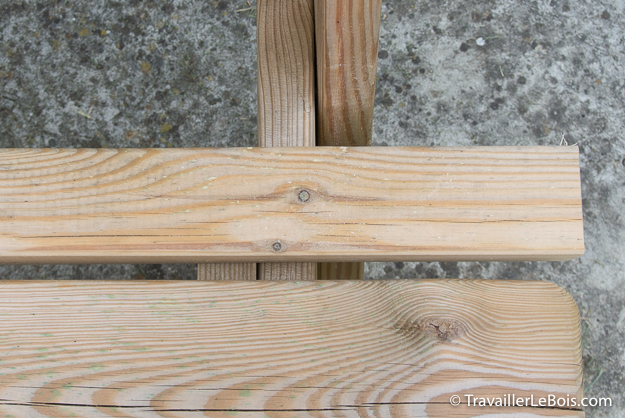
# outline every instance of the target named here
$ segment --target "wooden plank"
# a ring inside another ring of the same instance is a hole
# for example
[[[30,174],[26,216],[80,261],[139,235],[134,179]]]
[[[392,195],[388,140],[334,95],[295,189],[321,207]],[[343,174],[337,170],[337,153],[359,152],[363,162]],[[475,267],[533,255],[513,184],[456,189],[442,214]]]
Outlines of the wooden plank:
[[[315,146],[315,89],[313,0],[259,0],[257,4],[258,84],[258,139],[260,147]],[[316,263],[265,263],[258,266],[258,280],[314,280],[316,276]],[[207,277],[216,278],[255,279],[257,275],[233,276],[234,271],[227,271],[228,276],[220,275]],[[215,273],[223,271],[212,269]]]
[[[578,149],[574,147],[477,147],[455,148],[369,147],[355,148],[314,147],[306,148],[138,149],[25,149],[0,151],[0,263],[91,263],[264,262],[462,260],[565,260],[581,255],[584,249]]]
[[[318,123],[317,146],[371,146],[373,114],[380,24],[381,0],[315,0],[315,14],[317,49],[318,107]]]
[[[259,268],[258,274],[259,280],[291,280],[295,281],[304,280],[316,280],[317,276],[317,263],[311,262],[305,263],[262,263],[258,264]]]
[[[263,147],[315,146],[315,65],[313,0],[260,0],[257,5],[258,47],[258,133],[259,145]]]
[[[258,136],[260,147],[315,146],[315,58],[313,0],[259,0],[257,24],[258,30]],[[263,263],[258,265],[258,280],[315,280],[317,275],[316,270],[316,263]]]
[[[381,0],[356,1],[352,0],[315,0],[315,25],[317,44],[318,110],[318,128],[317,146],[370,146],[372,139],[372,129],[380,23]],[[319,279],[335,280],[340,279],[362,279],[364,274],[364,263],[323,263],[318,266]]]
[[[257,267],[256,263],[209,263],[207,264],[198,264],[198,280],[256,280],[257,274]]]
[[[319,282],[73,281],[0,281],[0,415],[60,417],[80,416],[99,417],[193,417],[252,416],[381,417],[518,416],[584,416],[577,409],[449,406],[452,395],[536,397],[553,396],[578,400],[583,396],[579,317],[575,303],[563,289],[546,282],[446,280],[416,281],[358,281]]]
[[[258,280],[291,280],[295,281],[308,280],[317,280],[317,262],[293,262],[283,263],[268,262],[258,264],[258,270],[257,274]]]

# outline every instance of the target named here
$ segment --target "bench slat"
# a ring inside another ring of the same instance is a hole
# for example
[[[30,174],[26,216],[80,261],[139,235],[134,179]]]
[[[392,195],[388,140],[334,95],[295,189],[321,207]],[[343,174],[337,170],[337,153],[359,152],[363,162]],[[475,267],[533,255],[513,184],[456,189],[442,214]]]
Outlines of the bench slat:
[[[355,148],[313,147],[307,148],[136,149],[21,149],[0,151],[0,263],[123,263],[352,261],[469,260],[565,260],[581,255],[584,251],[578,152],[577,147],[477,147],[457,148],[367,147]]]
[[[0,281],[0,415],[31,416],[35,411],[45,416],[162,416],[219,416],[264,412],[272,416],[301,416],[305,410],[316,416],[361,416],[365,413],[386,417],[465,416],[530,412],[540,416],[583,416],[582,411],[539,408],[483,408],[448,405],[451,395],[542,397],[550,394],[565,398],[582,397],[582,375],[579,318],[575,302],[561,287],[544,282],[448,280],[355,281],[309,282],[139,281],[129,282],[45,281]]]

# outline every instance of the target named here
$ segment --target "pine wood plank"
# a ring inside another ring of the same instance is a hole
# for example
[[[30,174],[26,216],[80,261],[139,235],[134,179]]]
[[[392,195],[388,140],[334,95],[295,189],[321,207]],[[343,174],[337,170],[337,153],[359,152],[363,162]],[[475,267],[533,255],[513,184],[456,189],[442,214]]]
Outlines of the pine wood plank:
[[[257,4],[258,118],[258,139],[260,147],[315,146],[315,74],[313,0],[259,0]],[[210,275],[204,275],[205,279],[237,280],[313,280],[316,276],[316,266],[309,263],[283,263],[276,265],[258,265],[258,274],[251,274],[251,270],[238,268],[232,269],[209,268],[199,265],[197,270]]]
[[[259,0],[257,4],[258,82],[258,131],[259,147],[315,146],[315,92],[313,0]],[[258,266],[258,276],[250,274],[249,270],[237,269],[226,270],[213,268],[207,271],[215,276],[204,276],[208,279],[254,280],[257,276],[259,280],[314,280],[316,276],[316,264],[306,263],[281,263],[274,265],[265,263]],[[197,271],[206,271],[201,264]],[[239,272],[245,273],[240,277]]]
[[[257,263],[209,263],[207,264],[198,264],[198,280],[256,280],[257,274]]]
[[[262,263],[258,264],[259,268],[258,274],[259,280],[291,280],[295,281],[306,280],[317,280],[317,263],[311,262],[307,263]]]
[[[381,0],[315,0],[315,15],[317,50],[318,106],[318,125],[317,146],[371,146],[373,111],[376,80],[380,22]]]
[[[85,263],[266,262],[456,260],[563,260],[581,255],[584,250],[578,151],[576,147],[485,147],[449,148],[375,147],[353,148],[313,147],[307,148],[136,149],[25,149],[0,151],[0,263]]]
[[[313,0],[260,0],[257,5],[258,49],[258,131],[259,145],[263,147],[315,146],[315,53],[314,44],[315,40],[313,6]]]
[[[308,280],[317,280],[317,262],[298,262],[276,263],[266,263],[259,263],[257,274],[258,280],[291,280],[295,281]]]
[[[371,145],[380,22],[381,0],[356,1],[352,0],[315,0],[315,27],[317,43],[318,107],[319,111],[317,117],[319,127],[317,145],[324,146],[366,146]],[[323,263],[318,265],[319,280],[347,280],[362,279],[364,275],[364,263]]]
[[[579,318],[576,304],[564,290],[548,282],[444,280],[404,281],[358,281],[309,282],[145,281],[126,282],[58,281],[0,281],[0,415],[59,417],[151,417],[248,416],[383,417],[438,417],[525,413],[529,416],[584,416],[580,410],[533,408],[490,408],[450,407],[449,400],[453,394],[484,396],[545,396],[549,394],[578,399],[583,396]]]

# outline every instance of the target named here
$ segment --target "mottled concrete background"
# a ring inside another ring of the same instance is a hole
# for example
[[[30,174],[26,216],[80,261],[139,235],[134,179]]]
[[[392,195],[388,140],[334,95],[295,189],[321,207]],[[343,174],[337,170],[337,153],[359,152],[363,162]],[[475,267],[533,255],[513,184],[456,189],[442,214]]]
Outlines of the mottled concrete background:
[[[622,216],[625,200],[625,121],[623,107],[625,88],[624,2],[603,0],[440,0],[384,0],[373,143],[377,145],[538,145],[579,144],[581,153],[587,255],[567,263],[369,263],[366,270],[367,278],[432,278],[443,277],[552,280],[567,289],[579,304],[582,320],[586,393],[591,396],[612,396],[613,408],[587,408],[588,417],[625,417],[625,232]],[[88,1],[0,1],[0,147],[135,147],[250,146],[256,144],[256,34],[254,1]],[[194,265],[25,266],[0,268],[1,278],[24,279],[56,278],[61,279],[195,279]]]

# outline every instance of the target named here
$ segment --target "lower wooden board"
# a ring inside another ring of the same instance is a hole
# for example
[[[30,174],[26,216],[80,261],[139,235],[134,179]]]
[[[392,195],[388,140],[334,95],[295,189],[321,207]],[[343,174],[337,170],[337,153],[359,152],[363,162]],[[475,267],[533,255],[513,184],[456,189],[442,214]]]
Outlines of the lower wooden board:
[[[581,255],[584,250],[578,151],[576,147],[477,147],[455,148],[373,147],[293,147],[283,148],[165,149],[28,149],[0,150],[0,263],[44,264],[48,263],[317,262],[367,261],[564,260]]]
[[[572,298],[561,288],[545,282],[447,280],[355,281],[307,282],[147,281],[127,282],[45,281],[0,281],[0,417],[223,417],[227,416],[292,417],[422,417],[479,416],[584,416],[578,409],[527,407],[475,407],[450,405],[451,396],[506,397],[548,397],[578,399],[582,396],[582,366],[578,310]]]

